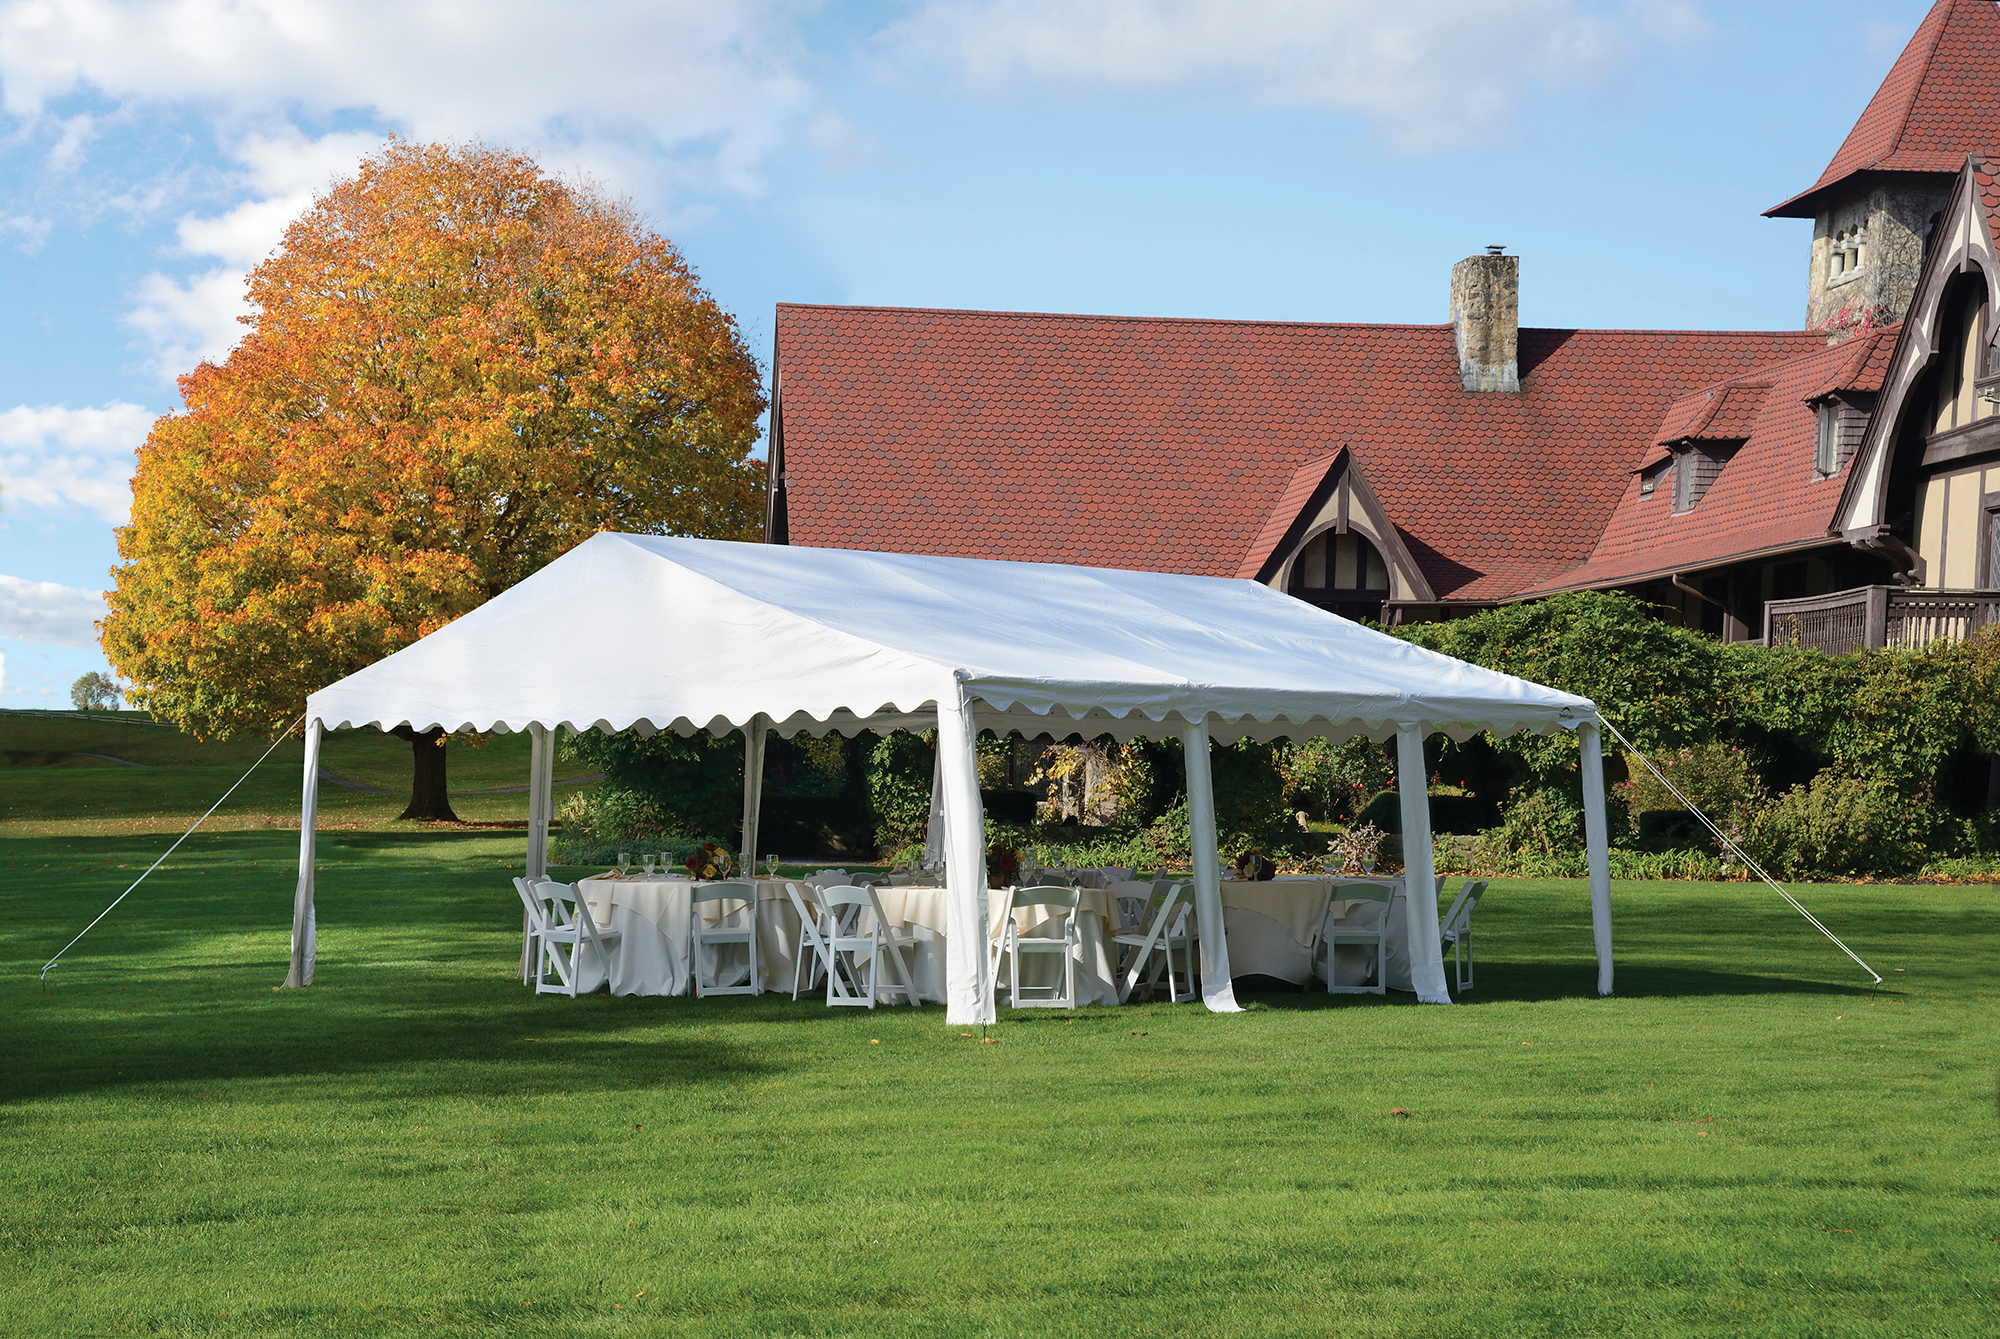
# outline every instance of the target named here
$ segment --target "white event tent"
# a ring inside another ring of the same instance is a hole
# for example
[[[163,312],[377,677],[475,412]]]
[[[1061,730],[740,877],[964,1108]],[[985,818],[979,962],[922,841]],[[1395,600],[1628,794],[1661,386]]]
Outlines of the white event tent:
[[[1599,993],[1612,992],[1607,840],[1597,711],[1591,701],[1420,649],[1249,581],[1106,569],[602,533],[447,627],[308,698],[302,829],[289,987],[311,983],[314,960],[313,853],[319,745],[324,730],[363,726],[532,733],[528,874],[545,869],[554,730],[743,731],[746,741],[743,851],[754,854],[765,737],[936,728],[947,863],[947,1023],[990,1022],[984,832],[974,747],[978,731],[1184,740],[1204,996],[1209,1009],[1235,1010],[1218,883],[1210,740],[1397,737],[1413,984],[1425,1002],[1449,1003],[1440,950],[1423,747],[1426,735],[1576,729],[1580,743]]]

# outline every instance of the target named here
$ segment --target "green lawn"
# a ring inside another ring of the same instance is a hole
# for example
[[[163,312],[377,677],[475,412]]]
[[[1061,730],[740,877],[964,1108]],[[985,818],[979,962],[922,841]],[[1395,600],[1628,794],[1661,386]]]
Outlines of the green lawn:
[[[1741,885],[1635,884],[1615,888],[1620,995],[1593,998],[1586,896],[1577,883],[1498,882],[1479,911],[1480,988],[1456,1008],[1291,994],[1259,996],[1240,1017],[1165,1006],[1007,1017],[984,1038],[944,1026],[941,1009],[832,1012],[782,997],[704,1001],[534,997],[517,984],[519,832],[399,825],[366,806],[321,839],[319,985],[276,993],[284,972],[295,835],[276,826],[297,787],[295,763],[225,831],[196,837],[39,986],[37,968],[171,840],[149,815],[182,812],[218,765],[189,756],[182,801],[111,764],[0,766],[0,973],[16,1002],[0,1062],[0,1332],[28,1334],[1350,1335],[1990,1335],[2000,1329],[1995,888],[1815,887],[1805,898],[1890,980],[1879,990],[1773,897]],[[57,773],[94,776],[34,818],[14,807]]]

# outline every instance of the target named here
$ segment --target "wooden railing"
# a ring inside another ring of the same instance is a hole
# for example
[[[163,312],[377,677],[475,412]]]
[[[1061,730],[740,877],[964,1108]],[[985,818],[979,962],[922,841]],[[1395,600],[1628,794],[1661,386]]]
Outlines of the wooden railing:
[[[1764,645],[1773,647],[1795,643],[1833,655],[1863,648],[1921,647],[1939,639],[1959,640],[2000,619],[2000,591],[1946,590],[1888,586],[1868,586],[1816,596],[1765,603]]]

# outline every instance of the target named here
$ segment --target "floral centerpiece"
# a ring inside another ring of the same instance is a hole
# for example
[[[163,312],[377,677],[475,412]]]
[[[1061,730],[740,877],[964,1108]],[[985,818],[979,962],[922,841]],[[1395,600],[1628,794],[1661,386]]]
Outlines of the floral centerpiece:
[[[701,880],[727,879],[733,868],[733,854],[714,843],[705,843],[694,851],[684,862],[694,879]]]
[[[990,888],[1002,888],[1011,886],[1020,873],[1021,852],[1002,843],[996,843],[987,850],[986,862]]]
[[[1235,857],[1232,868],[1238,879],[1248,881],[1266,881],[1275,878],[1277,866],[1259,848],[1251,847]]]
[[[1380,855],[1381,848],[1389,834],[1369,823],[1361,823],[1350,828],[1330,842],[1330,854],[1343,870],[1352,865],[1358,865],[1366,872],[1371,872]]]

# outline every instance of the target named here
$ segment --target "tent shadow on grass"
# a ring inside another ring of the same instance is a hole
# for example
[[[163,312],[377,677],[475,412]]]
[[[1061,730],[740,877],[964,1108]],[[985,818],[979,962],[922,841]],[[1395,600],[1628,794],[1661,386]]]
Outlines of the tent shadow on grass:
[[[175,996],[193,993],[192,973],[149,973],[118,988],[73,981],[29,997],[5,1089],[5,1102],[18,1102],[152,1083],[353,1078],[378,1070],[405,1076],[418,1066],[432,1095],[502,1098],[537,1088],[613,1091],[635,1079],[678,1086],[723,1085],[782,1074],[789,1066],[735,1042],[702,1036],[704,1026],[741,1020],[716,1007],[685,1009],[676,1017],[663,1010],[622,1008],[624,1000],[529,995],[516,984],[379,992],[356,980],[344,990],[338,972],[326,986],[282,996],[263,986],[271,967],[263,961],[228,973],[249,988],[221,989],[182,1004]],[[136,1005],[136,1010],[107,1015],[105,1008]]]
[[[1895,994],[1894,988],[1863,983],[1858,985],[1753,973],[1624,963],[1619,968],[1616,993],[1610,1000],[1778,995],[1817,995],[1849,997]],[[1548,1002],[1570,999],[1599,999],[1589,987],[1589,964],[1510,963],[1503,960],[1479,965],[1477,989],[1453,996],[1453,1006]],[[1329,1008],[1416,1005],[1415,996],[1394,990],[1385,995],[1330,995],[1316,985],[1302,993],[1297,986],[1264,978],[1248,983],[1238,978],[1239,997],[1273,1009],[1312,1010]]]

